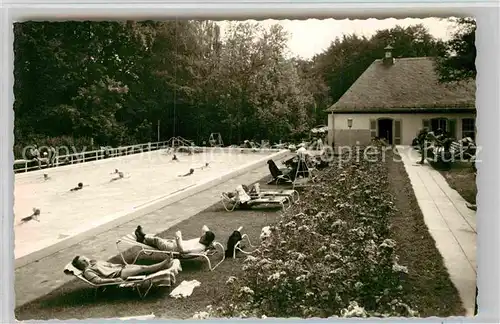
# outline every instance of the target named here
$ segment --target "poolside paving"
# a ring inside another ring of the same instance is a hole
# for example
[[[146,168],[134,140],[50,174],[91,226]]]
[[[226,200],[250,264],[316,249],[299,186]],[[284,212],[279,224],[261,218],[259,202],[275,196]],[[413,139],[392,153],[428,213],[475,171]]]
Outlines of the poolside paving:
[[[466,207],[466,202],[457,191],[450,187],[443,176],[429,164],[421,165],[416,163],[420,158],[411,148],[400,146],[398,149],[412,185],[426,224],[443,258],[451,279],[460,294],[467,316],[474,316],[476,281],[476,238],[477,234],[476,225],[476,212]]]
[[[232,178],[227,181],[189,197],[163,207],[153,212],[137,218],[130,222],[123,224],[73,245],[44,258],[15,269],[15,277],[14,284],[16,308],[44,295],[70,281],[72,278],[64,275],[62,271],[65,265],[76,255],[86,255],[98,259],[107,260],[117,255],[115,243],[117,239],[134,230],[139,223],[146,228],[154,228],[157,233],[164,231],[178,223],[204,210],[220,200],[220,192],[234,190],[237,184],[249,184],[261,179],[270,173],[267,166],[259,166],[244,174]],[[288,158],[288,154],[279,160]]]

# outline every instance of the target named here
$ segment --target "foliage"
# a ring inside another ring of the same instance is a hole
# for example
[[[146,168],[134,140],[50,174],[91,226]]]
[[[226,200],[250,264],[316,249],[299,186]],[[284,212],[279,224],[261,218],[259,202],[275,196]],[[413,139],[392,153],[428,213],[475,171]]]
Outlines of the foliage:
[[[226,283],[232,287],[232,294],[209,312],[209,316],[222,317],[322,317],[415,316],[416,312],[404,302],[402,285],[408,269],[399,263],[394,251],[396,242],[389,238],[389,220],[395,211],[392,197],[387,189],[389,185],[382,147],[377,147],[370,159],[342,156],[343,166],[329,168],[320,175],[318,184],[304,192],[299,202],[289,211],[285,212],[278,224],[273,227],[271,236],[262,242],[258,250],[246,259],[244,266],[244,275],[238,278],[230,277]]]
[[[245,139],[278,141],[304,137],[312,127],[326,123],[326,109],[346,91],[374,59],[382,57],[384,47],[389,43],[393,43],[395,56],[433,56],[441,45],[420,25],[379,31],[371,38],[348,35],[334,41],[326,51],[309,60],[291,58],[287,50],[288,35],[279,24],[267,28],[255,23],[232,23],[222,36],[218,23],[209,21],[73,22],[32,22],[16,23],[14,27],[15,73],[15,140],[18,147],[31,144],[35,136],[42,146],[53,137],[93,138],[95,145],[122,145],[156,140],[158,136],[163,140],[179,135],[201,144],[213,132],[220,132],[226,144],[239,144]]]
[[[476,22],[474,18],[459,18],[457,19],[450,19],[456,23],[457,29],[450,40],[446,44],[445,48],[441,49],[436,68],[439,74],[439,78],[441,82],[455,82],[465,80],[473,80],[476,76],[476,68],[475,64],[476,56],[475,38],[476,26]]]

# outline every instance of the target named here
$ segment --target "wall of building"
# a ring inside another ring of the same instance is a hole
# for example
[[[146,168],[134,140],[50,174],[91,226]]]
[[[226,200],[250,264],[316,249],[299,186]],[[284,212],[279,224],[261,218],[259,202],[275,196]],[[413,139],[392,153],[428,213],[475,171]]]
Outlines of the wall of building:
[[[381,114],[329,114],[328,121],[329,132],[328,133],[328,142],[331,146],[332,141],[337,145],[348,145],[359,141],[361,145],[367,144],[371,140],[370,120],[384,118],[388,118],[401,121],[401,145],[411,145],[412,141],[423,126],[423,120],[428,119],[439,118],[456,119],[456,137],[461,139],[462,129],[462,118],[475,118],[474,113],[460,113],[438,114],[425,113],[405,114]],[[352,118],[352,127],[349,131],[348,124],[348,118]]]

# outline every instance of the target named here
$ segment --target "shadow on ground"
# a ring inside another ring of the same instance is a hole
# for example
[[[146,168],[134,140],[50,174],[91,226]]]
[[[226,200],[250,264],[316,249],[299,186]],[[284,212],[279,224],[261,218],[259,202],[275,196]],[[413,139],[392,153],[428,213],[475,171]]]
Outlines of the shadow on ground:
[[[46,295],[15,310],[16,320],[44,320],[57,319],[61,320],[120,317],[145,315],[153,313],[158,317],[165,318],[191,318],[194,313],[203,310],[215,300],[227,294],[225,283],[229,276],[237,276],[242,272],[241,268],[245,255],[238,255],[237,259],[227,259],[213,271],[209,271],[203,259],[182,260],[183,271],[178,274],[175,287],[183,281],[195,279],[202,283],[199,287],[195,288],[192,295],[185,299],[174,299],[169,296],[171,288],[153,288],[144,299],[140,299],[134,290],[127,288],[109,288],[102,292],[95,294],[95,290],[79,280],[73,280]],[[262,227],[272,223],[278,219],[280,214],[279,209],[262,208],[250,210],[237,210],[227,213],[219,202],[164,232],[160,233],[159,237],[173,237],[176,230],[181,230],[185,238],[199,237],[203,225],[207,225],[216,234],[216,240],[220,242],[225,246],[229,235],[238,227],[243,226],[242,232],[248,234],[254,245],[259,242],[259,237]],[[138,263],[146,264],[161,260],[157,257],[142,256]],[[132,249],[125,253],[126,261],[131,261],[136,250]],[[220,259],[220,254],[216,254],[210,258],[214,266]],[[118,255],[109,260],[112,262],[121,263]],[[154,228],[144,228],[145,232],[155,232]],[[259,181],[264,189],[267,178]],[[64,276],[62,269],[56,269],[61,272],[61,276]]]

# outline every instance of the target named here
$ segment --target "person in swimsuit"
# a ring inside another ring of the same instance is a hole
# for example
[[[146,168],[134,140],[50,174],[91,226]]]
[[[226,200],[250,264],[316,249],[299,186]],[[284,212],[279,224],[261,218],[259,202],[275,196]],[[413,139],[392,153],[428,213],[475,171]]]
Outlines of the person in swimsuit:
[[[110,182],[122,179],[124,178],[124,173],[120,171],[117,169],[115,169],[114,173],[111,174],[117,174],[117,177],[112,178],[110,181]]]
[[[179,260],[168,258],[159,263],[151,265],[143,265],[129,264],[125,265],[121,264],[116,264],[104,261],[94,260],[88,258],[84,256],[76,256],[72,261],[72,265],[83,273],[83,277],[92,283],[97,284],[115,283],[123,281],[130,277],[141,275],[147,275],[155,273],[161,270],[169,269],[175,274],[182,270]]]
[[[209,167],[209,163],[206,163],[202,166],[197,168],[197,169],[201,169],[202,170]]]
[[[71,192],[76,191],[83,189],[83,183],[79,182],[81,183],[78,183],[77,187],[70,189]]]
[[[135,231],[136,240],[140,243],[145,244],[161,251],[166,251],[182,253],[199,253],[203,252],[211,245],[215,238],[215,234],[209,230],[208,226],[203,226],[201,237],[183,241],[181,231],[177,231],[175,234],[175,239],[165,239],[149,234],[145,234],[140,224]]]
[[[192,168],[191,168],[188,173],[187,173],[183,175],[179,175],[179,177],[184,177],[192,175],[194,173],[194,169]]]

